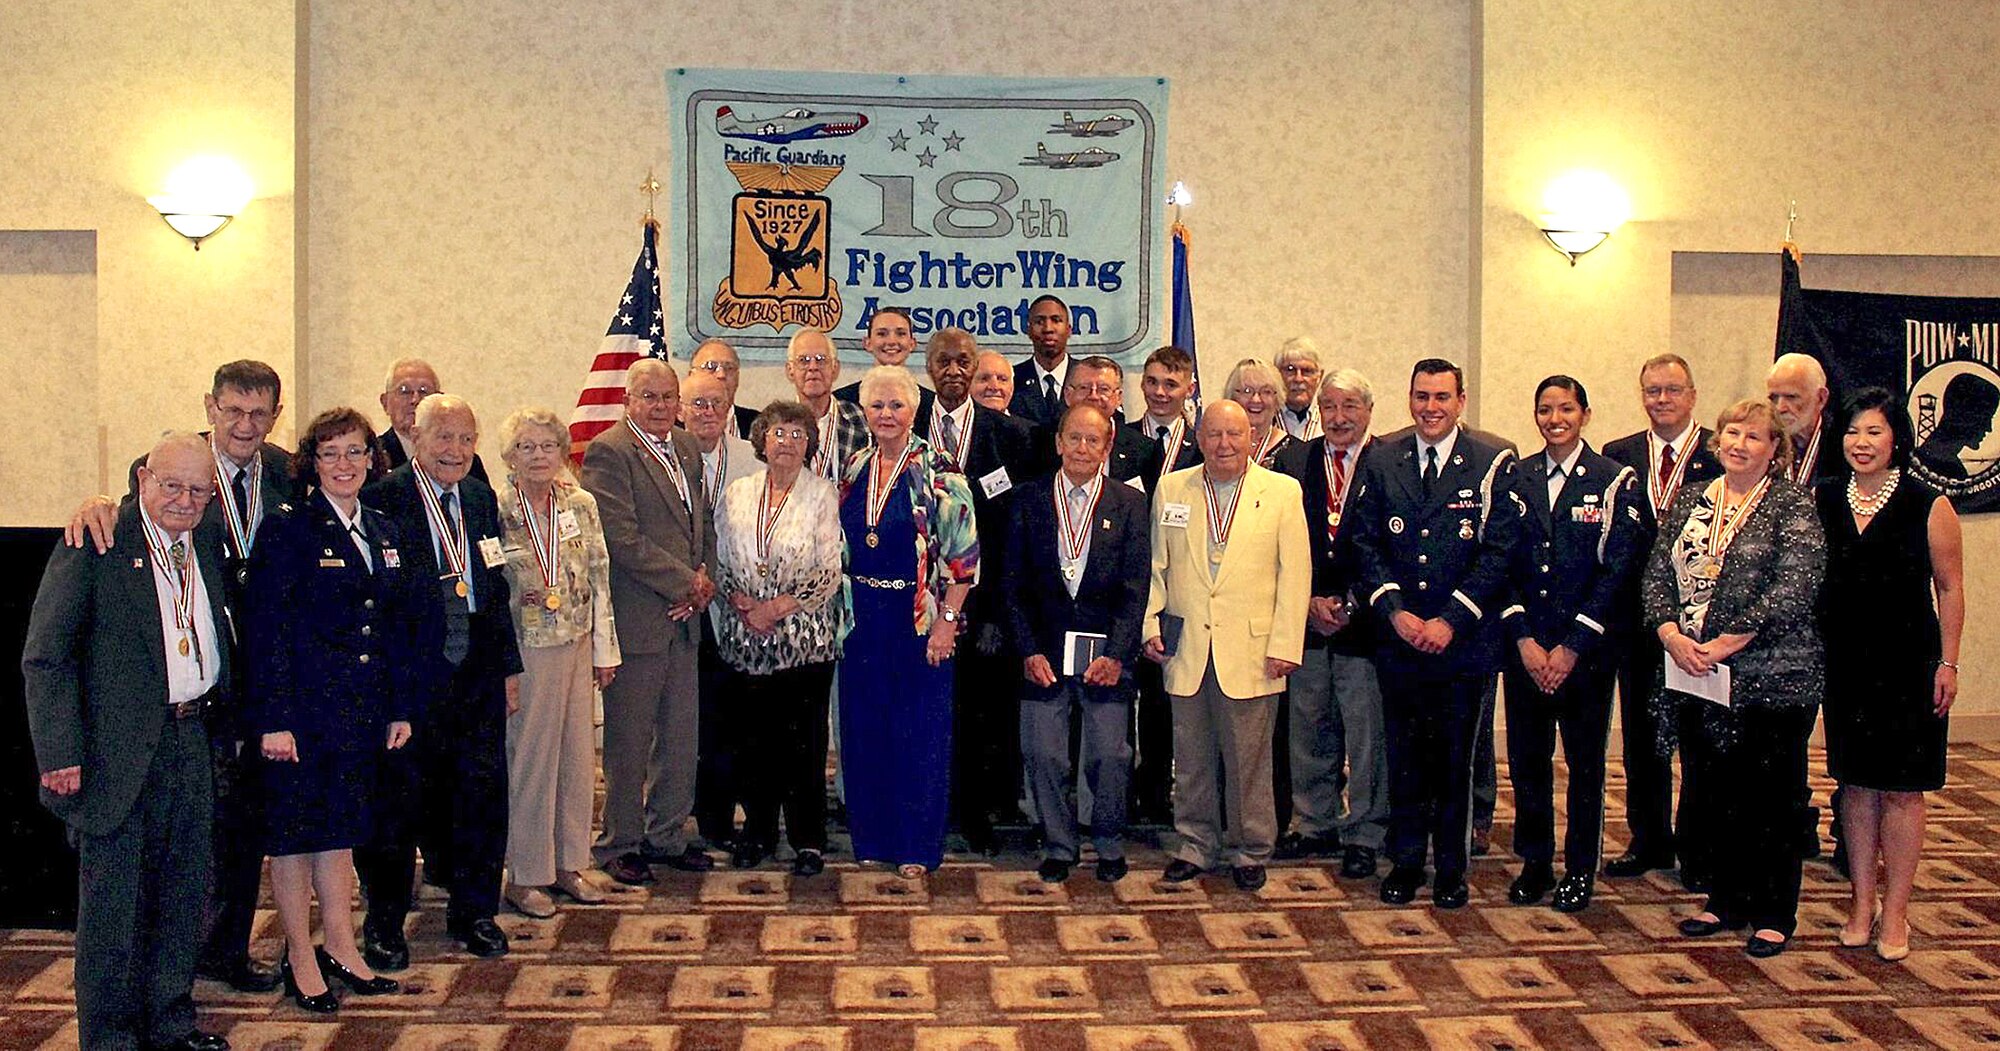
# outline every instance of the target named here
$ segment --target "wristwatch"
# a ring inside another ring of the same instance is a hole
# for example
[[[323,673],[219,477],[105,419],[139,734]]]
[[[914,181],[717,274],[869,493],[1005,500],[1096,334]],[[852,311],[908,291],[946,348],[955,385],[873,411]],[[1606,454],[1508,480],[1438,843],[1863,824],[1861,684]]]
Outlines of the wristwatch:
[[[947,606],[941,606],[943,620],[949,623],[957,623],[961,620],[959,610],[953,607]]]

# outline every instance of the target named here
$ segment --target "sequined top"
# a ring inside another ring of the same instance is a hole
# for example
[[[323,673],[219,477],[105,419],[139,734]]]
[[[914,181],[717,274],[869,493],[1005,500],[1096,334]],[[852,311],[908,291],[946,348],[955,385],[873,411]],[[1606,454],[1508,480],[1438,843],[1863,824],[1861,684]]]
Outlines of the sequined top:
[[[768,548],[759,551],[759,517],[768,471],[759,471],[728,483],[714,511],[718,565],[715,627],[719,652],[732,667],[749,674],[765,674],[802,665],[839,659],[849,614],[843,591],[841,528],[838,515],[838,490],[830,481],[801,469],[771,528]],[[802,608],[777,622],[776,631],[765,637],[751,632],[729,601],[738,592],[760,601],[789,594]]]
[[[521,647],[549,647],[567,644],[585,636],[591,637],[593,667],[613,667],[621,663],[610,593],[608,552],[594,496],[574,483],[559,479],[555,484],[559,565],[554,588],[547,587],[535,554],[512,476],[496,485],[513,620]],[[552,589],[560,605],[554,610],[547,609],[546,596]],[[538,517],[538,529],[547,527]]]

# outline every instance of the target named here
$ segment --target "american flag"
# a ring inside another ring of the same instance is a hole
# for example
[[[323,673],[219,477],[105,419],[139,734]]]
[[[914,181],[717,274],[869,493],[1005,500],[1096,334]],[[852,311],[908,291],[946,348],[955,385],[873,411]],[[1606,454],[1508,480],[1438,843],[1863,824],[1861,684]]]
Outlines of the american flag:
[[[590,440],[623,418],[627,371],[642,355],[668,359],[660,297],[657,252],[658,223],[650,219],[645,222],[643,246],[600,348],[585,379],[569,424],[572,459],[579,464]]]

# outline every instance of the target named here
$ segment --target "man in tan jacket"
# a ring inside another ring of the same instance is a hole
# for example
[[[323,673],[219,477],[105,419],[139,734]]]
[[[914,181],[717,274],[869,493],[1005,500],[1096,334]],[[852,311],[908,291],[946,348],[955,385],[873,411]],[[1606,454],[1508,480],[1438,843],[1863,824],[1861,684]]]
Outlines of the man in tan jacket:
[[[1204,464],[1164,476],[1153,504],[1151,587],[1142,631],[1147,656],[1164,665],[1165,688],[1172,705],[1176,778],[1175,825],[1182,842],[1164,877],[1183,882],[1220,863],[1229,863],[1236,886],[1249,891],[1262,886],[1277,832],[1270,765],[1274,722],[1285,679],[1301,661],[1310,588],[1311,550],[1298,483],[1249,462],[1250,425],[1241,405],[1224,401],[1208,406],[1197,429]],[[1226,843],[1222,839],[1223,813],[1230,817]],[[1217,786],[1218,759],[1226,782]]]

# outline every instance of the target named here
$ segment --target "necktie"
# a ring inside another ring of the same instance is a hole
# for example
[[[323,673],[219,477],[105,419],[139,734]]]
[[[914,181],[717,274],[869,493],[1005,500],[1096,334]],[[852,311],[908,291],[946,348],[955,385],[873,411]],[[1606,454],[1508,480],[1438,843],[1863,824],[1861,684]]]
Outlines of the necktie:
[[[957,464],[958,437],[956,419],[948,414],[942,417],[941,439],[946,453]],[[963,467],[961,463],[957,466]]]
[[[1674,448],[1671,444],[1664,444],[1660,455],[1658,473],[1661,479],[1666,479],[1671,477],[1677,461]]]
[[[1426,448],[1426,461],[1422,477],[1424,494],[1427,498],[1431,495],[1439,475],[1438,453],[1435,446]]]
[[[231,484],[234,499],[239,512],[245,516],[245,527],[254,527],[255,523],[248,522],[249,506],[247,483],[249,472],[248,468],[239,468],[236,472]]]
[[[1044,377],[1044,396],[1045,406],[1049,409],[1052,420],[1060,411],[1060,400],[1055,379],[1052,374]]]
[[[470,594],[463,598],[457,594],[455,579],[440,579],[440,586],[443,590],[446,619],[443,654],[448,662],[454,666],[463,662],[469,650],[469,612]],[[460,528],[457,516],[455,492],[448,490],[440,495],[440,505],[449,535],[443,540],[457,550],[463,550],[460,538]],[[468,579],[472,574],[468,558],[465,573]]]

